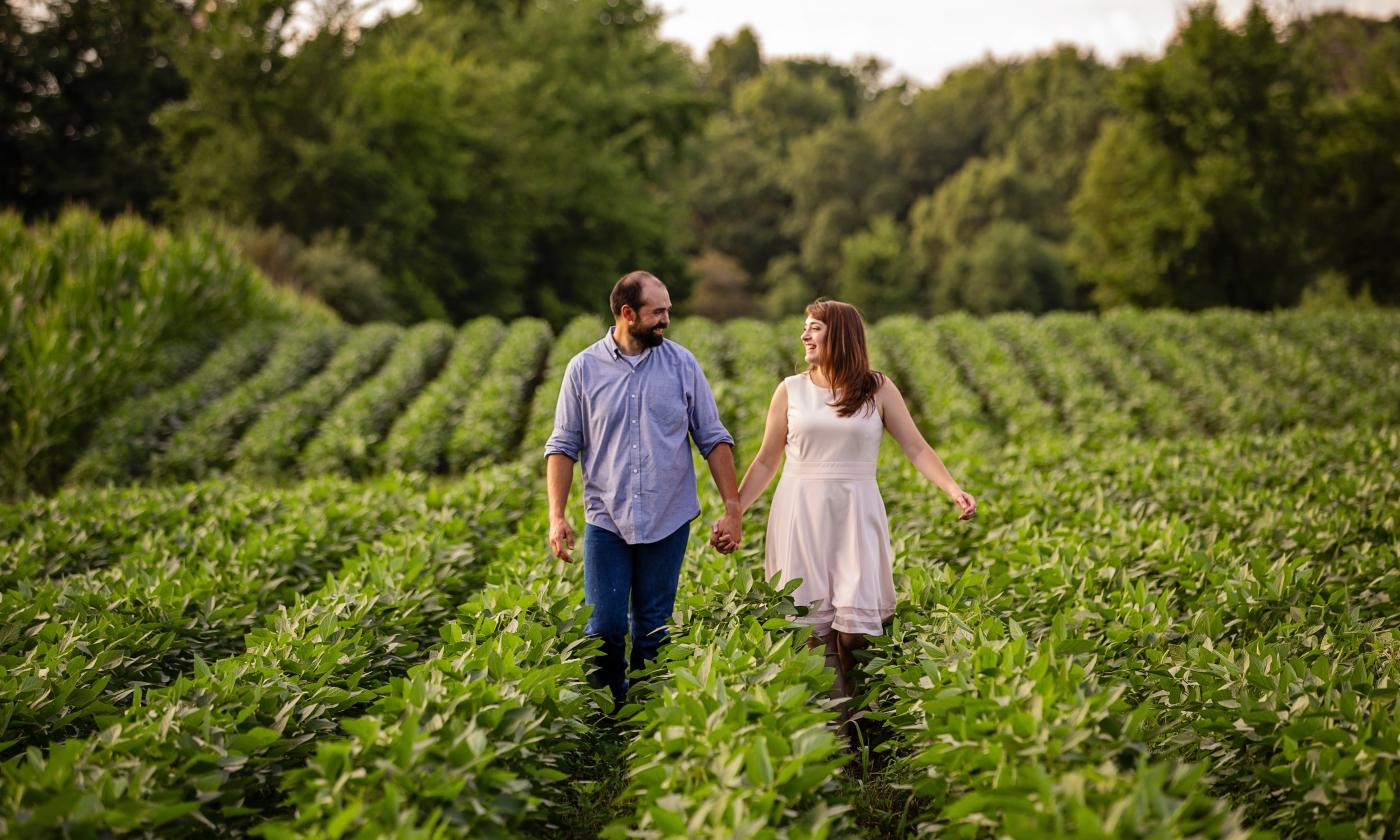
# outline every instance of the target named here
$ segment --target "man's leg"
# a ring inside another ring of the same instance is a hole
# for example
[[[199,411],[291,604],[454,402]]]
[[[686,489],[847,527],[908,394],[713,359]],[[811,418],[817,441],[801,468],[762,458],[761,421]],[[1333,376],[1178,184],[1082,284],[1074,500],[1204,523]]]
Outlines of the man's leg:
[[[690,523],[688,522],[658,542],[634,546],[637,550],[632,576],[633,645],[631,655],[631,669],[637,670],[656,657],[660,648],[667,640],[666,625],[672,618],[680,571],[689,535]]]
[[[628,629],[628,606],[633,564],[633,549],[619,535],[587,523],[584,532],[584,580],[585,602],[593,608],[584,632],[602,639],[602,651],[595,661],[596,669],[592,677],[595,685],[606,685],[619,703],[626,695],[626,645]]]

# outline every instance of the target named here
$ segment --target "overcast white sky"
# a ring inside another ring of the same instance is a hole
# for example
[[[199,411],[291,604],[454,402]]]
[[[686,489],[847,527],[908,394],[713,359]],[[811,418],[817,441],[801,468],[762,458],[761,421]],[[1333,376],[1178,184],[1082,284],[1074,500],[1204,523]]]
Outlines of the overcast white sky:
[[[991,54],[1001,58],[1032,53],[1065,41],[1092,47],[1102,61],[1112,61],[1127,53],[1160,54],[1187,5],[1177,0],[859,0],[660,0],[658,5],[668,13],[661,27],[662,36],[688,44],[699,59],[716,35],[730,35],[747,23],[758,33],[765,56],[826,55],[844,63],[857,55],[874,54],[890,62],[892,75],[906,75],[925,86],[937,83],[950,69]],[[1265,4],[1278,19],[1335,7],[1385,18],[1400,12],[1400,0],[1274,0]],[[1226,19],[1237,20],[1248,5],[1247,0],[1220,0],[1218,5]]]
[[[1111,62],[1128,53],[1160,54],[1188,3],[1180,0],[652,0],[667,14],[661,27],[662,36],[685,43],[699,59],[716,36],[730,36],[747,23],[758,33],[765,56],[823,55],[845,63],[859,55],[875,55],[890,63],[890,80],[902,74],[923,85],[936,85],[949,70],[989,54],[1002,58],[1033,53],[1066,42],[1091,47],[1102,61]],[[1277,21],[1336,7],[1384,18],[1400,13],[1400,0],[1265,0]],[[415,0],[359,0],[364,6],[394,13],[413,7]],[[1249,0],[1219,0],[1218,5],[1227,20],[1238,20]]]

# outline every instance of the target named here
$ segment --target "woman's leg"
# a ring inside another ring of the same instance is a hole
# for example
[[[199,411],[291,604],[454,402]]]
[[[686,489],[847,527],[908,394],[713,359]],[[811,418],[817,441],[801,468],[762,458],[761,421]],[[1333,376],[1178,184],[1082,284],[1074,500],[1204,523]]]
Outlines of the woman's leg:
[[[833,630],[831,635],[836,641],[835,645],[841,682],[847,698],[854,697],[856,688],[854,671],[856,666],[855,651],[867,647],[868,641],[864,634]],[[842,716],[843,724],[852,712],[848,702]]]
[[[808,637],[806,643],[809,648],[825,647],[825,665],[832,670],[835,676],[834,682],[829,695],[833,700],[838,700],[848,697],[845,679],[841,670],[837,648],[837,632],[829,630],[825,636],[814,633]]]

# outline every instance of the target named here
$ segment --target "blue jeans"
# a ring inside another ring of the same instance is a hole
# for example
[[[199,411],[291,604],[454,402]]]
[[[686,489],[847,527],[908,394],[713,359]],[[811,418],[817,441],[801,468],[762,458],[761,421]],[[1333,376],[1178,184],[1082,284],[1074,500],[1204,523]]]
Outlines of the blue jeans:
[[[667,537],[652,543],[629,545],[618,535],[606,529],[586,523],[584,534],[584,583],[586,603],[594,607],[584,632],[602,639],[602,650],[595,662],[594,682],[611,688],[615,700],[622,703],[628,687],[626,645],[629,633],[629,612],[632,644],[630,666],[634,671],[656,657],[668,636],[665,626],[671,619],[690,525],[688,521]]]

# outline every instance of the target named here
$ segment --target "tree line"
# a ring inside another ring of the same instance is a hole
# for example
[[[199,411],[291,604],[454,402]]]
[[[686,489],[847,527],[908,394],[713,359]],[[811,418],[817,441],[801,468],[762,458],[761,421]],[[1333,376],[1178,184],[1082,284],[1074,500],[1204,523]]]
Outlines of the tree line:
[[[767,56],[752,30],[717,39],[700,59],[658,36],[659,11],[637,0],[422,0],[413,12],[367,25],[351,0],[259,0],[5,0],[0,12],[0,200],[34,221],[81,202],[108,216],[129,210],[166,225],[215,216],[235,224],[239,243],[270,275],[318,294],[350,320],[541,316],[556,324],[596,307],[620,272],[644,266],[668,280],[675,300],[712,317],[790,313],[820,293],[854,301],[873,318],[895,313],[1106,308],[1120,305],[1270,309],[1318,298],[1400,303],[1400,15],[1387,21],[1334,11],[1282,22],[1257,3],[1232,24],[1210,3],[1188,8],[1161,58],[1131,57],[1112,65],[1071,44],[1015,60],[988,58],[954,71],[934,87],[893,79],[878,57],[852,62]]]

